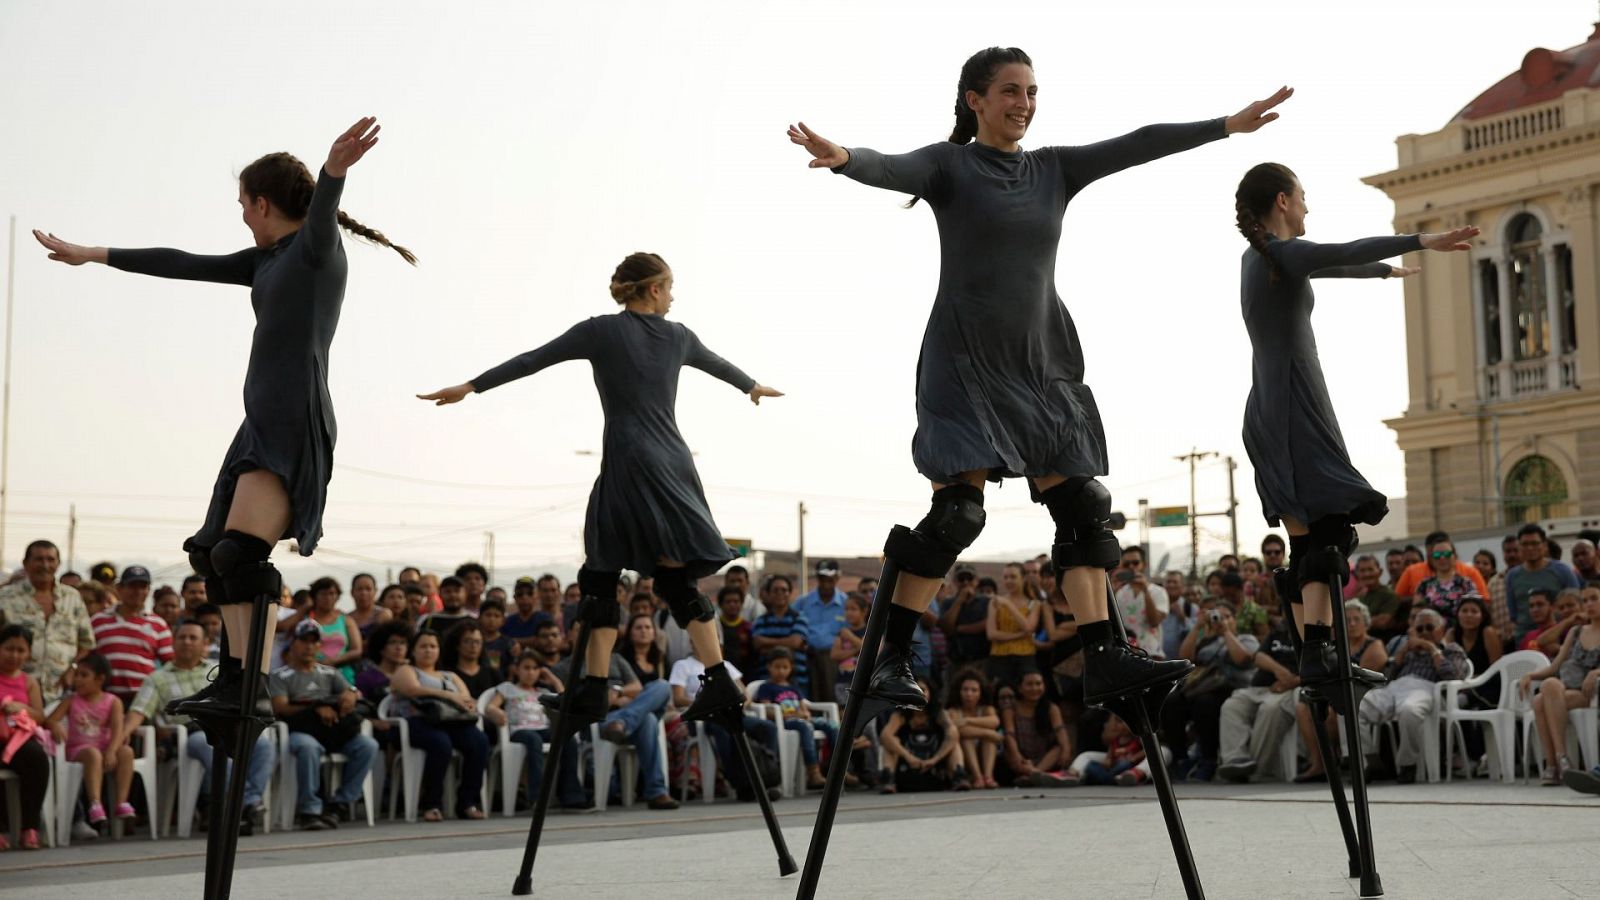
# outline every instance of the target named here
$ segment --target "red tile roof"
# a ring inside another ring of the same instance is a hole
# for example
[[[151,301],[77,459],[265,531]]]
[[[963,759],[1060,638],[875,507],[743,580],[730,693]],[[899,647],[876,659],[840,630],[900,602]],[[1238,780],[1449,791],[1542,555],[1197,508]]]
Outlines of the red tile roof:
[[[1562,51],[1536,48],[1526,54],[1519,69],[1482,93],[1459,112],[1455,118],[1461,120],[1474,120],[1554,100],[1571,89],[1600,86],[1600,23],[1596,23],[1595,29],[1586,42]]]

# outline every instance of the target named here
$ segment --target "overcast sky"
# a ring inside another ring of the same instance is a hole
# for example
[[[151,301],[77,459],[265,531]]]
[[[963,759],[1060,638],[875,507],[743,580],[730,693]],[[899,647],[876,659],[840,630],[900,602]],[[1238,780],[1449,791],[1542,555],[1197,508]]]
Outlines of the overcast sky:
[[[1187,503],[1187,467],[1172,458],[1196,447],[1237,458],[1241,541],[1253,546],[1266,531],[1240,435],[1250,351],[1237,306],[1240,239],[1233,227],[1232,192],[1247,167],[1269,158],[1294,167],[1308,190],[1310,239],[1343,240],[1391,231],[1393,205],[1358,178],[1394,168],[1396,135],[1435,131],[1536,46],[1564,49],[1588,37],[1595,3],[1307,4],[1132,2],[1116,4],[828,3],[279,3],[266,14],[215,3],[0,4],[0,102],[6,132],[0,211],[18,217],[6,567],[31,537],[66,541],[68,504],[78,507],[77,568],[103,557],[179,571],[181,542],[201,519],[217,465],[242,415],[240,391],[252,321],[246,290],[52,264],[26,234],[34,226],[83,244],[228,252],[250,243],[236,204],[235,172],[262,153],[289,149],[316,169],[333,138],[362,114],[380,117],[382,143],[350,173],[342,208],[418,252],[419,268],[347,238],[351,274],[330,374],[341,431],[323,543],[314,561],[286,566],[291,579],[416,563],[438,569],[483,554],[485,531],[496,533],[497,582],[528,569],[574,570],[603,421],[586,365],[572,363],[443,410],[411,395],[462,381],[590,316],[614,311],[605,283],[619,258],[636,249],[662,253],[677,274],[675,317],[758,380],[789,393],[760,407],[696,370],[683,373],[678,415],[724,534],[787,550],[797,543],[796,502],[805,500],[810,554],[876,554],[891,523],[915,524],[929,491],[910,463],[915,359],[937,281],[937,238],[928,208],[807,167],[783,129],[798,118],[837,143],[903,152],[947,136],[960,63],[983,45],[1020,45],[1034,58],[1040,106],[1024,147],[1091,142],[1148,123],[1224,116],[1288,83],[1298,90],[1273,126],[1111,177],[1080,195],[1068,210],[1056,282],[1087,347],[1088,376],[1106,420],[1117,508]],[[1383,422],[1407,403],[1400,284],[1319,282],[1316,324],[1330,387],[1355,463],[1381,491],[1404,494],[1403,459]],[[1045,549],[1052,527],[1019,481],[989,492],[989,524],[971,555],[1002,559]],[[1199,470],[1200,507],[1225,506],[1225,471],[1213,460]],[[1206,519],[1202,554],[1219,552],[1228,532],[1225,519]],[[1187,530],[1160,529],[1155,543],[1187,549]]]

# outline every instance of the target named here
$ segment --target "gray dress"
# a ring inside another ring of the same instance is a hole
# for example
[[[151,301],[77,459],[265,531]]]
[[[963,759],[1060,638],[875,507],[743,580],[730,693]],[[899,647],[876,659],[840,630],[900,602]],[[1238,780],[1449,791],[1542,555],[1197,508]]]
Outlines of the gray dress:
[[[683,563],[692,579],[712,574],[735,557],[712,518],[692,458],[676,424],[675,405],[680,368],[693,366],[748,393],[757,383],[735,366],[705,348],[689,328],[659,316],[625,311],[582,321],[548,344],[515,357],[470,381],[480,393],[566,360],[589,360],[605,416],[601,469],[589,499],[584,532],[586,567],[603,572],[631,569],[649,576],[662,556]]]
[[[1274,283],[1266,259],[1252,247],[1242,258],[1241,295],[1243,317],[1253,346],[1253,384],[1245,407],[1243,440],[1256,474],[1256,486],[1268,524],[1276,526],[1285,515],[1307,524],[1331,515],[1345,515],[1357,523],[1378,524],[1387,513],[1387,500],[1352,465],[1327,391],[1310,319],[1315,300],[1309,279],[1328,277],[1363,278],[1387,277],[1391,267],[1377,261],[1422,249],[1418,235],[1374,237],[1343,244],[1318,244],[1300,239],[1285,241],[1270,237],[1267,249],[1281,271]]]
[[[883,155],[866,148],[849,148],[849,162],[834,170],[864,184],[922,196],[934,210],[941,246],[940,280],[918,361],[913,459],[918,471],[933,482],[950,483],[961,473],[986,470],[990,477],[1103,475],[1109,472],[1104,434],[1094,396],[1084,381],[1084,356],[1075,326],[1053,283],[1063,216],[1070,200],[1091,182],[1118,171],[1225,137],[1224,119],[1184,124],[1152,125],[1097,144],[1008,152],[975,142],[963,145],[943,141],[903,155]]]
[[[203,527],[185,543],[185,550],[210,548],[222,539],[238,476],[258,468],[281,476],[289,496],[292,518],[283,537],[296,539],[300,555],[310,556],[320,538],[336,435],[334,411],[328,387],[329,350],[339,320],[347,277],[347,263],[336,218],[344,180],[321,172],[303,226],[272,245],[219,256],[196,255],[170,249],[109,249],[107,263],[120,270],[163,277],[249,286],[256,321],[244,386],[245,419],[229,448],[216,481]]]

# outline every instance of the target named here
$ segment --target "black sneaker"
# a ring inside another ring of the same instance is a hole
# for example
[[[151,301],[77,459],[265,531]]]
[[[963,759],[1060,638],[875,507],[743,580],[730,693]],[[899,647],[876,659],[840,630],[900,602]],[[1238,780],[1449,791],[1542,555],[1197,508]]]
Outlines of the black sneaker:
[[[1247,783],[1257,767],[1255,760],[1250,759],[1227,762],[1217,768],[1216,775],[1231,783]]]
[[[719,716],[742,709],[745,697],[725,667],[714,673],[704,673],[700,675],[700,689],[692,703],[682,716],[687,720],[694,721],[713,720]]]
[[[181,715],[183,707],[193,703],[210,704],[219,696],[237,696],[242,686],[242,667],[237,659],[226,656],[212,672],[208,684],[195,694],[173,699],[166,704],[164,711],[169,715]]]
[[[548,709],[572,716],[580,725],[595,724],[604,720],[609,710],[611,689],[606,678],[598,676],[586,676],[582,683],[551,699],[545,704]],[[571,703],[570,711],[566,706]]]
[[[1084,646],[1084,703],[1093,706],[1134,693],[1176,682],[1193,671],[1194,665],[1186,660],[1154,660],[1145,650],[1133,648],[1120,641],[1110,640]]]
[[[326,810],[317,816],[329,830],[338,830],[340,822],[338,815],[332,811]]]
[[[304,831],[317,831],[326,830],[328,826],[321,816],[316,814],[297,814],[295,820],[295,825],[297,829]]]
[[[253,835],[258,824],[261,820],[261,808],[255,804],[243,807],[239,829],[239,835],[247,837]]]
[[[918,684],[912,666],[911,647],[900,647],[885,643],[871,677],[867,691],[867,696],[888,702],[898,707],[919,710],[926,707],[928,700]]]
[[[237,719],[241,716],[240,707],[244,678],[241,670],[225,682],[221,675],[210,687],[218,688],[207,696],[204,690],[180,702],[168,705],[169,712],[193,718]],[[258,673],[258,698],[255,705],[255,717],[270,723],[274,718],[269,695],[267,675]]]
[[[1589,771],[1585,771],[1575,768],[1569,768],[1562,773],[1562,783],[1573,790],[1589,794],[1600,794],[1600,765]]]
[[[337,802],[332,802],[324,805],[324,810],[325,814],[333,816],[335,823],[342,821],[353,821],[354,817],[353,808],[352,804]]]

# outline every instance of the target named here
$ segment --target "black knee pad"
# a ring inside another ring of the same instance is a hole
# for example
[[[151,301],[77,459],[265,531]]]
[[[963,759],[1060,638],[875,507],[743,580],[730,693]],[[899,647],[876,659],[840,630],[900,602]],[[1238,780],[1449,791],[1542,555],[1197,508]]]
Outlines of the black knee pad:
[[[884,547],[884,554],[908,572],[925,578],[943,578],[960,554],[970,546],[983,529],[986,519],[981,488],[963,482],[944,487],[933,493],[930,511],[915,528],[893,527]]]
[[[204,579],[208,602],[220,606],[228,603],[225,580],[216,572],[210,557],[211,550],[190,543],[185,545],[190,563],[194,571]]]
[[[655,586],[667,604],[672,617],[680,628],[687,628],[690,623],[696,621],[711,621],[716,618],[716,612],[710,600],[698,590],[696,580],[690,579],[685,568],[658,568],[655,573]]]
[[[578,621],[593,628],[618,628],[621,623],[621,605],[617,602],[616,593],[620,573],[613,571],[599,571],[584,567],[579,570],[578,579],[582,596],[578,611]]]
[[[270,598],[271,603],[277,603],[282,587],[281,575],[269,561],[272,545],[265,540],[239,531],[229,530],[210,551],[209,560],[216,577],[223,581],[225,596],[222,603],[249,603],[261,598]]]
[[[1048,510],[1056,527],[1056,540],[1052,550],[1052,561],[1058,570],[1081,567],[1091,567],[1109,570],[1117,567],[1121,556],[1121,545],[1109,527],[1112,502],[1110,491],[1094,477],[1072,477],[1041,493],[1038,499]]]
[[[1346,582],[1352,576],[1348,559],[1358,546],[1357,533],[1346,516],[1329,516],[1311,522],[1308,535],[1302,536],[1304,556],[1297,575],[1299,584],[1328,581],[1335,576]]]

